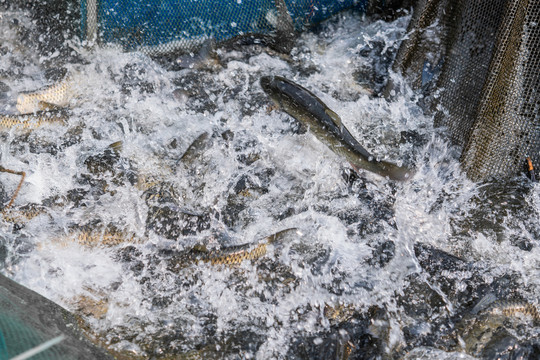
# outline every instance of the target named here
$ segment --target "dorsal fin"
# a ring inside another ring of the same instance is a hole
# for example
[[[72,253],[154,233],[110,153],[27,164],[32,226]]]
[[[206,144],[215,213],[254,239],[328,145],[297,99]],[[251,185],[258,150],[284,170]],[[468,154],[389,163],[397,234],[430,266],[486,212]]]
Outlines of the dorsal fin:
[[[331,110],[332,109],[327,108],[326,110],[325,108],[325,113],[331,118],[333,122],[337,127],[341,129],[342,127],[342,123],[341,119],[338,114]]]
[[[115,152],[117,154],[119,154],[122,150],[123,146],[123,142],[121,141],[117,141],[115,142],[110,144],[108,147],[109,148]]]

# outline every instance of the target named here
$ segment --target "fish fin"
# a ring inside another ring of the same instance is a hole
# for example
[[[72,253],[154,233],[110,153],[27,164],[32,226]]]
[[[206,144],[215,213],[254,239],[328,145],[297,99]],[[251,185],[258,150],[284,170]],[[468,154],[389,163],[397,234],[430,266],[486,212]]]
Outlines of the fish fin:
[[[285,54],[289,54],[292,49],[294,45],[295,33],[294,22],[291,16],[288,11],[287,6],[284,0],[274,0],[275,8],[276,6],[277,17],[275,26],[274,41],[270,44],[273,49],[281,53]]]
[[[296,234],[296,235],[300,234],[298,228],[287,228],[271,235],[267,236],[265,240],[270,244],[275,242],[285,240],[286,236],[292,234]]]
[[[343,125],[341,119],[339,115],[330,109],[326,108],[328,109],[325,109],[325,113],[330,117],[335,125],[341,129]]]
[[[211,37],[206,40],[203,43],[199,52],[202,56],[206,57],[217,58],[217,44],[215,38]]]
[[[497,297],[492,293],[488,293],[480,300],[478,302],[471,311],[472,314],[476,314],[484,310],[497,300]]]
[[[178,57],[175,61],[175,67],[182,69],[213,69],[221,67],[217,53],[217,49],[216,42],[214,38],[209,38],[204,41],[201,46],[198,52],[194,53],[184,54]]]
[[[117,141],[111,144],[107,147],[111,149],[117,154],[121,152],[123,148],[123,142],[121,141]]]

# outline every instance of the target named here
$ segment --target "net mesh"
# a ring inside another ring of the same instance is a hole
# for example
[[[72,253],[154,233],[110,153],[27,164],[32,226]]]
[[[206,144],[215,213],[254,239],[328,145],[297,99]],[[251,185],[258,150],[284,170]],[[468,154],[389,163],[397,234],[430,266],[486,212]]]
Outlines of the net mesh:
[[[208,0],[166,0],[150,2],[146,0],[81,0],[81,33],[86,40],[96,39],[101,42],[118,44],[127,50],[137,50],[153,55],[197,49],[206,39],[213,39],[218,43],[241,37],[264,42],[277,46],[288,47],[287,41],[294,31],[319,22],[342,10],[355,6],[363,8],[367,5],[365,0],[225,0],[216,1]]]
[[[33,356],[32,359],[112,359],[105,351],[90,343],[80,332],[76,318],[67,311],[36,293],[18,284],[0,274],[0,306],[2,310],[0,314],[0,360],[9,359],[60,335],[66,336],[61,342]]]
[[[540,98],[538,90],[540,83],[540,2],[533,0],[481,0],[477,1],[429,0],[418,0],[408,30],[408,38],[403,42],[396,58],[395,69],[402,72],[411,78],[413,84],[424,91],[426,107],[435,113],[435,123],[448,129],[449,137],[463,148],[461,162],[468,176],[474,180],[482,180],[492,177],[510,177],[522,172],[526,157],[531,157],[534,164],[540,164],[540,138],[539,134]]]

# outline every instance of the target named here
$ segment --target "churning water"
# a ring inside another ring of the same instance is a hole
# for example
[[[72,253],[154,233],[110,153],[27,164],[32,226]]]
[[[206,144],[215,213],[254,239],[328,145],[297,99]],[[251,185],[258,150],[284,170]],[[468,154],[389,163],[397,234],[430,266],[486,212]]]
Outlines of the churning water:
[[[537,305],[540,292],[538,248],[540,189],[520,178],[510,183],[472,183],[460,172],[457,149],[452,148],[419,107],[417,96],[388,70],[410,19],[406,16],[391,22],[377,21],[348,12],[301,36],[289,58],[253,46],[218,50],[220,68],[169,70],[143,55],[106,47],[91,50],[71,44],[81,62],[66,65],[77,89],[68,123],[45,125],[33,131],[7,130],[2,134],[0,165],[28,174],[13,207],[20,210],[32,204],[40,209],[36,216],[14,222],[2,219],[0,241],[3,273],[86,319],[92,333],[112,350],[143,357],[258,358],[443,358],[490,357],[502,354],[531,357],[538,352],[538,329],[528,314],[488,316],[472,309],[487,295],[498,299]],[[417,168],[412,180],[399,184],[365,172],[353,175],[348,165],[283,111],[270,109],[271,102],[258,83],[263,75],[281,75],[310,89],[338,114],[355,137],[378,158]],[[0,13],[0,82],[4,113],[14,112],[14,100],[20,91],[36,89],[50,83],[40,63],[54,63],[54,55],[44,60],[33,52],[32,24],[23,13]],[[264,257],[234,266],[188,262],[183,255],[195,247],[220,248],[260,241],[285,229],[269,247]],[[21,178],[1,172],[3,204],[7,203]],[[398,85],[387,99],[380,95],[389,77]]]

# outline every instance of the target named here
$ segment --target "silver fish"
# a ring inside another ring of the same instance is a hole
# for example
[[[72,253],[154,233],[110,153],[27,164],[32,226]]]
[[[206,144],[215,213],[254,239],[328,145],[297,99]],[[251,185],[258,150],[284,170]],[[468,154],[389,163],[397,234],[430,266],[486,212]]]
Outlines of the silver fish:
[[[357,171],[361,168],[394,180],[408,180],[412,175],[412,171],[405,167],[401,167],[385,161],[377,161],[351,134],[343,124],[339,116],[325,105],[321,100],[310,91],[291,81],[279,76],[265,76],[260,79],[260,83],[263,89],[274,101],[278,106],[303,124],[321,141],[337,154],[344,157]]]

